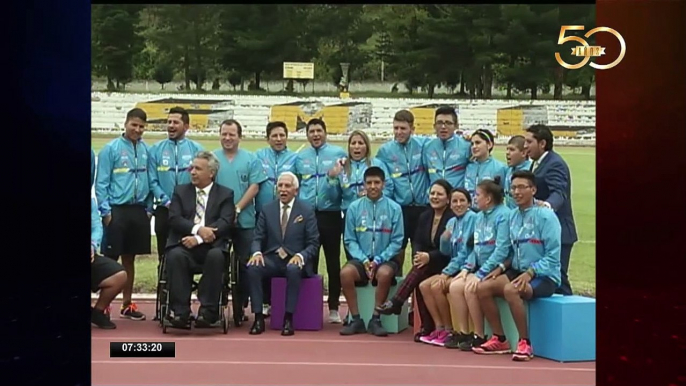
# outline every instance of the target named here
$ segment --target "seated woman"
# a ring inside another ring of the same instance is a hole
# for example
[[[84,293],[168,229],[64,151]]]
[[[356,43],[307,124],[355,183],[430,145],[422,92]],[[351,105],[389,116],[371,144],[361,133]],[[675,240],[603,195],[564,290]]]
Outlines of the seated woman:
[[[440,238],[448,222],[454,215],[449,206],[449,194],[451,187],[447,181],[442,179],[434,182],[431,186],[429,194],[430,208],[422,213],[419,217],[416,232],[414,249],[417,251],[413,259],[413,267],[392,299],[388,300],[376,309],[381,314],[400,314],[401,307],[411,294],[423,280],[437,274],[448,264],[449,255],[441,252],[440,247]],[[418,291],[416,297],[419,312],[422,325],[422,329],[415,337],[415,341],[419,341],[420,337],[428,335],[434,328],[434,324],[430,314],[426,307],[422,298],[422,294]]]
[[[495,302],[495,297],[502,297],[507,301],[519,335],[518,345],[512,359],[516,361],[527,361],[533,358],[533,349],[528,337],[527,318],[524,300],[551,296],[561,283],[560,263],[561,225],[553,210],[533,204],[536,191],[535,176],[531,171],[520,171],[513,172],[511,186],[514,200],[518,208],[511,211],[509,218],[510,239],[514,252],[510,267],[502,274],[480,285],[478,289],[478,295],[485,315],[495,335],[487,342],[473,351],[479,354],[510,353],[510,349],[502,325],[498,308]]]
[[[111,321],[107,310],[111,302],[122,290],[126,282],[127,277],[126,273],[121,265],[113,259],[95,254],[100,246],[103,234],[103,227],[95,199],[91,198],[91,205],[91,290],[95,293],[99,291],[100,293],[95,305],[91,310],[91,323],[103,329],[115,329],[116,325]]]
[[[509,210],[504,203],[504,192],[499,183],[500,179],[496,176],[496,180],[483,180],[477,185],[475,199],[479,212],[476,216],[474,230],[474,247],[460,271],[450,284],[449,289],[449,301],[459,317],[458,323],[460,331],[456,335],[448,347],[469,351],[479,347],[487,341],[484,331],[484,319],[477,292],[478,288],[499,275],[504,269],[504,265],[512,254],[511,244],[509,238]],[[475,331],[470,331],[467,315],[471,316]]]
[[[441,346],[451,341],[452,330],[450,306],[446,298],[449,279],[457,272],[464,262],[471,249],[467,244],[467,240],[471,238],[473,233],[474,221],[476,214],[470,210],[471,202],[469,193],[463,187],[452,190],[450,204],[451,210],[455,216],[448,221],[440,240],[440,253],[451,257],[449,264],[443,268],[440,274],[436,274],[425,280],[420,285],[420,291],[430,315],[426,318],[431,320],[432,330],[427,331],[423,329],[418,340],[422,342]],[[422,321],[424,327],[430,324]]]

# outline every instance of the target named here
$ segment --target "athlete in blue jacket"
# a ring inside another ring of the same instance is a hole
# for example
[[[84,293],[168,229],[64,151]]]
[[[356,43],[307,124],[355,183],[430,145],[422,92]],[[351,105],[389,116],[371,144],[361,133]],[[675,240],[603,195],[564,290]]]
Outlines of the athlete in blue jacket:
[[[483,180],[477,185],[476,204],[479,210],[475,222],[473,251],[468,255],[467,260],[451,286],[451,298],[455,301],[458,293],[462,291],[474,325],[474,334],[462,334],[457,344],[460,349],[466,350],[478,348],[485,342],[483,315],[477,292],[477,288],[503,272],[505,263],[512,257],[512,249],[509,237],[509,216],[510,210],[503,204],[504,194],[499,177],[495,180]]]
[[[167,121],[167,130],[168,138],[158,142],[151,147],[149,161],[150,183],[156,204],[154,213],[155,219],[155,231],[157,242],[158,256],[163,256],[169,233],[169,205],[176,185],[191,183],[190,175],[191,165],[196,154],[204,148],[198,143],[185,137],[189,128],[190,118],[188,112],[180,107],[174,107],[169,110]]]
[[[491,132],[487,130],[481,129],[473,133],[471,138],[472,142],[472,154],[473,158],[467,166],[465,175],[464,186],[472,195],[473,209],[478,210],[474,197],[478,183],[486,179],[495,180],[496,176],[504,184],[506,170],[506,166],[501,162],[492,157],[491,153],[494,147],[494,138]]]
[[[103,234],[103,227],[95,198],[91,198],[91,289],[94,293],[99,292],[98,298],[95,304],[91,309],[91,323],[103,329],[115,329],[116,325],[112,322],[107,314],[107,310],[112,300],[121,292],[125,285],[127,277],[123,267],[112,259],[97,254]]]
[[[313,118],[306,125],[307,136],[310,146],[300,152],[297,159],[296,168],[301,180],[299,198],[309,203],[314,208],[320,237],[320,244],[324,251],[328,280],[328,293],[329,323],[340,323],[341,319],[338,312],[340,292],[340,250],[342,230],[341,217],[341,197],[330,195],[331,185],[337,185],[339,180],[329,178],[328,173],[336,164],[340,160],[346,157],[346,153],[341,147],[327,143],[326,123],[321,119]],[[319,252],[313,260],[313,266],[316,274],[319,266]]]
[[[458,126],[457,115],[454,108],[447,106],[443,106],[436,109],[434,126],[436,133],[436,137],[431,140],[425,145],[423,153],[423,162],[427,169],[430,183],[440,179],[445,179],[454,187],[459,187],[464,186],[465,171],[471,157],[471,143],[461,136],[456,134],[456,130]]]
[[[480,352],[485,353],[509,352],[509,344],[506,339],[498,310],[494,297],[502,295],[508,303],[519,334],[519,341],[512,360],[525,361],[533,359],[533,349],[528,335],[527,316],[523,300],[552,296],[561,281],[560,265],[561,243],[561,226],[557,217],[552,209],[534,204],[536,181],[534,174],[529,171],[516,171],[512,178],[513,196],[518,208],[511,211],[509,218],[509,235],[514,252],[509,269],[495,279],[481,285],[478,290],[483,310],[494,334],[493,339],[480,347]]]
[[[258,216],[263,205],[270,203],[278,198],[276,188],[276,181],[281,173],[288,171],[297,175],[296,162],[299,154],[291,150],[287,147],[288,135],[288,130],[285,122],[277,121],[268,123],[266,129],[266,135],[269,146],[258,150],[255,154],[257,158],[261,163],[268,178],[260,186],[259,191],[255,199],[255,207]]]
[[[350,335],[368,331],[377,336],[387,336],[387,331],[381,326],[380,315],[376,308],[386,301],[390,289],[400,268],[395,257],[400,249],[404,233],[402,216],[400,206],[393,201],[383,196],[385,174],[381,168],[372,165],[364,173],[366,196],[355,201],[349,206],[346,221],[344,243],[351,257],[341,270],[340,279],[351,317],[351,322],[340,331],[341,335]],[[372,317],[366,327],[360,316],[357,301],[355,286],[366,286],[370,281],[376,288],[376,302]]]
[[[384,164],[389,172],[394,185],[392,199],[402,206],[404,226],[405,232],[401,251],[403,255],[409,239],[414,247],[416,225],[422,212],[428,208],[429,178],[422,159],[424,147],[428,140],[414,135],[414,116],[409,110],[399,110],[394,117],[393,124],[394,140],[385,143],[378,149],[376,158]],[[416,253],[413,247],[412,256]]]
[[[519,170],[530,170],[532,163],[527,157],[524,149],[525,139],[522,135],[517,135],[510,138],[506,150],[506,154],[507,166],[504,183],[505,193],[505,201],[508,208],[512,209],[517,207],[517,206],[512,196],[511,187],[511,180],[513,173]]]
[[[96,164],[95,157],[96,159],[95,153],[93,149],[91,149],[91,188],[93,188],[95,180],[96,170]]]
[[[148,146],[141,140],[148,116],[141,108],[134,108],[127,113],[124,134],[104,146],[98,155],[95,194],[105,229],[105,255],[115,259],[120,257],[127,274],[127,282],[123,292],[123,301],[119,316],[135,320],[145,320],[145,315],[138,311],[137,307],[131,300],[135,273],[134,266],[134,255],[151,254],[150,218],[152,214],[153,195],[151,191],[148,164]]]

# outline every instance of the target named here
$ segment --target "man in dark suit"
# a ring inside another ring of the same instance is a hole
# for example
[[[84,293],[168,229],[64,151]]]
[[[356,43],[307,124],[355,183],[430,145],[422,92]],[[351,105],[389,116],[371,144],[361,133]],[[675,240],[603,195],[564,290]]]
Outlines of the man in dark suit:
[[[198,289],[198,298],[201,304],[196,321],[196,327],[209,327],[219,321],[219,309],[224,267],[224,254],[235,215],[234,194],[232,190],[214,183],[219,167],[219,162],[215,155],[207,151],[200,151],[195,157],[191,166],[191,183],[179,185],[174,189],[169,210],[169,235],[165,253],[167,278],[170,299],[170,314],[166,317],[174,328],[190,328],[190,303],[193,266],[202,266],[203,270]]]
[[[571,177],[569,167],[561,156],[553,151],[553,136],[551,130],[546,125],[533,125],[526,130],[525,141],[525,150],[532,161],[531,171],[535,174],[537,190],[535,198],[539,203],[554,210],[560,222],[562,230],[561,241],[561,284],[556,293],[564,295],[572,295],[572,291],[568,276],[568,271],[573,244],[578,240],[572,208],[571,183]]]
[[[277,180],[278,199],[263,206],[258,219],[252,244],[252,256],[248,263],[248,276],[252,311],[255,315],[255,320],[249,334],[261,334],[265,328],[264,317],[262,313],[263,291],[263,279],[274,277],[287,277],[287,283],[285,313],[282,335],[289,336],[294,334],[292,319],[296,306],[302,278],[313,275],[314,270],[312,265],[319,248],[319,234],[314,210],[308,203],[296,198],[300,183],[292,172],[283,172]]]

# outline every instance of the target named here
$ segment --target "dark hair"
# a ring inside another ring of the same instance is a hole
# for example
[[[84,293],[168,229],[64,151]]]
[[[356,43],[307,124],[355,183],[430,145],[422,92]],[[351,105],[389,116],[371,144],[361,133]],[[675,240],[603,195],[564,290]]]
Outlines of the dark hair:
[[[435,181],[431,184],[430,188],[434,186],[434,185],[438,185],[442,187],[445,191],[449,198],[452,190],[452,186],[447,180],[443,179],[440,179]]]
[[[549,151],[553,149],[553,136],[551,130],[546,125],[540,124],[535,124],[526,129],[526,133],[527,132],[531,133],[536,140],[540,142],[540,141],[544,140],[546,141],[544,149],[545,151]]]
[[[485,179],[478,183],[476,187],[480,188],[486,192],[486,194],[490,195],[497,206],[503,203],[504,195],[503,187],[500,184],[500,176],[495,176],[493,180],[489,179]]]
[[[524,148],[525,139],[524,136],[520,135],[516,135],[512,137],[511,137],[509,141],[508,142],[509,145],[513,145],[520,150],[523,150]]]
[[[309,128],[314,125],[320,125],[325,133],[327,132],[327,128],[325,123],[322,119],[318,118],[312,118],[307,122],[306,127],[306,133],[310,132],[309,131]]]
[[[143,109],[139,108],[134,108],[129,111],[128,112],[126,116],[126,121],[127,123],[130,119],[137,118],[143,121],[143,122],[147,122],[147,115],[145,111]]]
[[[457,187],[452,190],[450,194],[451,198],[454,193],[462,193],[466,198],[469,204],[471,205],[472,201],[471,195],[470,194],[468,190],[462,187]]]
[[[441,106],[436,110],[435,114],[434,118],[435,118],[439,115],[450,115],[452,116],[454,121],[453,123],[457,123],[458,117],[457,119],[457,114],[455,111],[455,109],[449,106]]]
[[[233,119],[225,119],[220,125],[220,129],[221,131],[221,127],[225,125],[229,126],[234,125],[237,127],[237,133],[239,138],[242,138],[242,127],[240,123],[237,120]]]
[[[485,129],[478,129],[472,134],[472,138],[474,136],[478,136],[488,143],[492,145],[489,149],[489,153],[493,151],[494,146],[494,137],[492,133],[489,130]]]
[[[401,110],[397,112],[396,112],[393,119],[395,121],[401,122],[405,122],[411,125],[415,124],[414,123],[414,115],[408,110]]]
[[[383,181],[385,181],[385,174],[383,170],[379,167],[375,166],[370,166],[372,167],[367,168],[364,173],[364,180],[366,181],[367,178],[372,177],[378,177]]]
[[[272,122],[269,122],[266,127],[266,135],[268,139],[271,134],[271,133],[275,128],[279,128],[280,127],[284,129],[286,136],[288,136],[288,129],[286,123],[282,121],[276,121]]]
[[[530,171],[526,170],[518,170],[513,173],[511,177],[511,181],[512,181],[516,178],[520,178],[528,180],[530,182],[531,186],[536,186],[535,177],[534,173]]]
[[[190,121],[189,114],[186,109],[185,109],[181,107],[178,106],[171,108],[168,113],[168,115],[175,114],[179,114],[181,117],[182,122],[185,124],[189,124]]]

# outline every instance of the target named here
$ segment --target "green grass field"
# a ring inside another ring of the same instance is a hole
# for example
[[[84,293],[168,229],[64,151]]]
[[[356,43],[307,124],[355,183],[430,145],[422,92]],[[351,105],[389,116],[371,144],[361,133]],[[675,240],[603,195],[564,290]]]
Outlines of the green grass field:
[[[572,254],[570,270],[570,279],[575,293],[591,296],[595,296],[596,214],[595,204],[596,188],[596,149],[587,147],[559,147],[555,149],[564,157],[572,172],[573,206],[579,241],[574,247]],[[156,243],[153,239],[153,255],[138,257],[136,263],[136,282],[133,292],[144,293],[154,293],[156,284]],[[92,146],[97,154],[100,150],[114,135],[93,134]],[[267,145],[263,140],[244,140],[240,145],[245,149],[254,151]],[[208,150],[214,150],[220,146],[218,139],[194,138]],[[505,162],[504,146],[498,146],[494,152],[495,157]],[[324,275],[326,281],[326,272],[323,255],[320,259],[319,273]],[[290,141],[290,148],[297,149],[305,142],[299,141]],[[406,257],[404,271],[409,272],[411,259]],[[148,143],[153,143],[158,140],[149,136]],[[381,143],[373,143],[373,153]],[[346,143],[335,143],[344,147]]]

